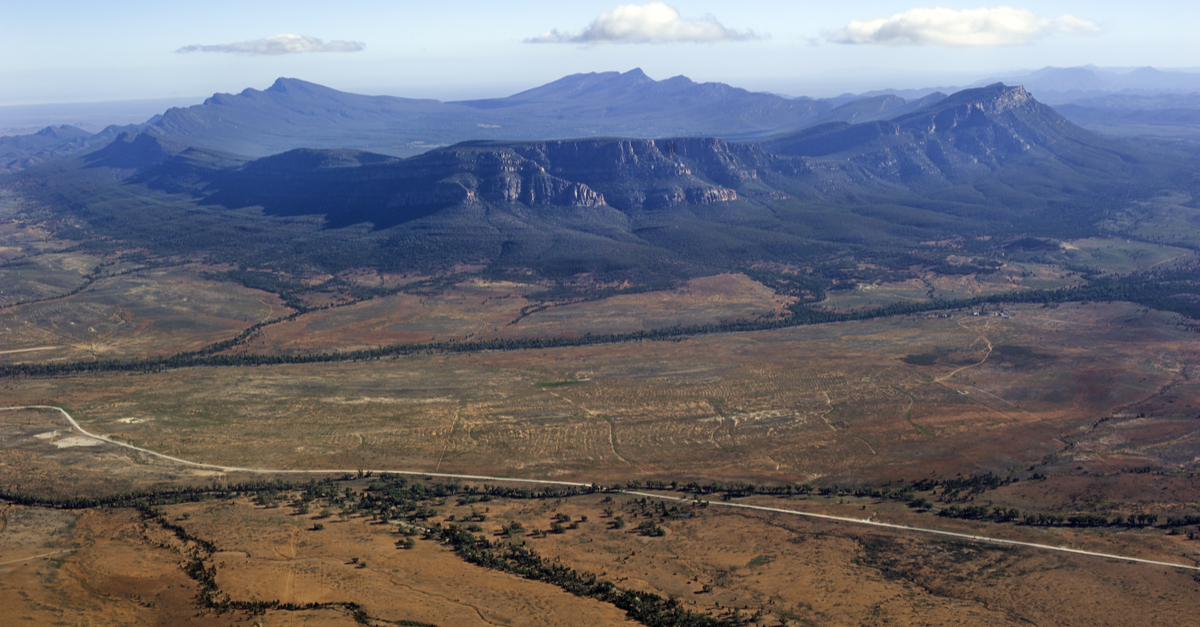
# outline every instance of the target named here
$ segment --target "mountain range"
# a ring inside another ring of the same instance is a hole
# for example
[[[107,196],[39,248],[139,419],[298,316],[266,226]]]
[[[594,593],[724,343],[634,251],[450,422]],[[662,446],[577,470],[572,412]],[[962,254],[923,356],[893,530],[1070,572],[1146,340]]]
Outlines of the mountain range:
[[[624,73],[610,72],[573,75],[506,98],[452,102],[350,94],[295,79],[280,79],[264,91],[248,89],[236,95],[219,94],[190,109],[170,109],[146,129],[201,147],[216,148],[261,157],[297,147],[361,149],[396,156],[411,156],[437,146],[477,139],[531,140],[570,137],[633,137],[710,136],[728,139],[756,139],[826,121],[878,119],[909,105],[906,99],[885,96],[860,105],[752,92],[719,83],[696,83],[682,76],[656,81],[636,69]]]
[[[122,132],[144,130],[194,146],[258,157],[298,148],[356,149],[401,157],[464,141],[484,139],[527,140],[573,137],[618,137],[649,138],[704,136],[733,140],[758,140],[831,122],[858,123],[889,119],[930,106],[947,95],[937,90],[886,91],[824,99],[794,98],[736,88],[720,83],[696,83],[682,75],[657,82],[638,69],[622,72],[577,74],[504,98],[452,102],[352,94],[296,79],[281,78],[265,90],[247,89],[237,94],[216,94],[197,106],[169,109],[140,125],[109,127],[94,135],[73,127],[50,127],[30,136],[0,137],[0,172],[9,172],[102,146]],[[1124,72],[1090,67],[1046,68],[1005,81],[1023,86],[1043,103],[1051,101],[1066,118],[1088,127],[1124,134],[1155,133],[1200,134],[1200,74],[1141,68]]]
[[[73,136],[57,142],[33,135],[0,138],[0,172],[17,170],[58,157],[105,145],[122,131],[143,130],[195,146],[253,156],[265,156],[296,148],[332,148],[365,150],[395,156],[412,156],[437,147],[474,139],[548,139],[568,137],[633,137],[710,136],[731,139],[755,139],[831,121],[864,121],[889,117],[924,105],[945,95],[936,93],[913,101],[890,95],[853,99],[789,98],[768,93],[752,92],[719,83],[697,83],[680,76],[656,82],[639,70],[578,74],[505,98],[454,102],[352,94],[296,79],[281,78],[265,90],[247,89],[237,94],[217,94],[193,107],[169,109],[137,127],[109,127],[91,138],[82,129],[42,131]]]
[[[495,272],[529,272],[552,279],[584,274],[647,282],[769,262],[861,264],[866,258],[883,267],[935,262],[922,242],[969,237],[1077,237],[1093,234],[1106,213],[1168,188],[1192,185],[1186,159],[1082,130],[1021,88],[997,84],[913,103],[853,101],[843,109],[852,120],[900,110],[901,115],[857,123],[836,121],[747,143],[714,137],[471,140],[406,158],[347,148],[299,148],[260,158],[188,142],[170,111],[161,119],[177,132],[162,136],[159,125],[120,135],[103,149],[10,174],[4,184],[83,225],[93,245],[134,247],[164,256],[195,254],[252,267],[310,267],[332,272],[366,266],[403,270],[448,268],[460,263],[482,264]],[[265,119],[273,119],[277,96],[233,96],[237,108],[259,102]],[[483,113],[528,105],[478,100],[460,105]],[[301,111],[333,129],[346,118],[334,111]],[[585,80],[552,90],[562,95],[598,88]]]
[[[105,146],[122,133],[139,131],[147,125],[136,125],[122,126],[110,125],[98,133],[92,133],[76,127],[67,125],[48,126],[35,133],[24,135],[0,136],[0,173],[13,172]]]

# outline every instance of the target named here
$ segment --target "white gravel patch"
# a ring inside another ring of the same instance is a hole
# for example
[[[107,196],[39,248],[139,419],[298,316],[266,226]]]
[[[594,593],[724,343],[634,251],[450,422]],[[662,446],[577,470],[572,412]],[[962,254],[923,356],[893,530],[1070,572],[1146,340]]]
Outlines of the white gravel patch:
[[[59,448],[80,447],[99,446],[104,442],[95,439],[84,437],[76,436],[62,439],[53,443]]]

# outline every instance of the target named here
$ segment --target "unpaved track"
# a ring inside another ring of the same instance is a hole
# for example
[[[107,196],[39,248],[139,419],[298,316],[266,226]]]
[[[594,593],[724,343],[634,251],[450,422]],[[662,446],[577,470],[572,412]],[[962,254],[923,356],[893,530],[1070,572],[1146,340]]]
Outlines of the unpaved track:
[[[917,533],[929,534],[978,542],[1022,547],[1198,571],[1200,566],[1181,564],[1084,550],[1067,547],[1020,541],[937,529],[888,523],[870,520],[740,503],[709,501],[708,506],[734,508],[819,519],[835,522],[870,526]],[[75,430],[86,437],[192,467],[227,472],[238,472],[262,474],[322,474],[357,473],[360,469],[280,470],[226,466],[193,462],[113,440],[105,436],[93,434],[85,430],[64,409],[54,406],[18,406],[0,408],[0,411],[51,410],[59,412]],[[375,474],[409,475],[485,481],[514,482],[579,487],[592,487],[588,483],[503,477],[400,470],[370,470]],[[689,502],[697,499],[633,490],[617,490],[624,494],[670,501]]]
[[[13,354],[49,350],[60,348],[60,346],[43,346],[39,347],[35,347],[29,348],[8,350],[0,351],[0,355]]]
[[[0,562],[0,566],[8,565],[52,557],[58,555],[69,553],[76,551],[77,549],[72,548],[48,553]]]

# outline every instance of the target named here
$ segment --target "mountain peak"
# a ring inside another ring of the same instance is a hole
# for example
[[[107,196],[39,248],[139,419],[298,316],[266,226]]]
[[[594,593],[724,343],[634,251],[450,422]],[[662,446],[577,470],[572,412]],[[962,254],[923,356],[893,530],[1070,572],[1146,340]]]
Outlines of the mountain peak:
[[[974,180],[1009,164],[1026,168],[1035,161],[1063,164],[1062,157],[1072,150],[1071,159],[1084,155],[1114,172],[1125,166],[1103,139],[1073,125],[1052,109],[1038,102],[1022,87],[996,83],[985,87],[963,90],[920,109],[882,122],[855,125],[831,124],[812,128],[764,143],[765,149],[789,156],[818,157],[837,154],[843,159],[860,160],[880,179],[903,183],[918,181],[960,182]]]
[[[966,105],[973,105],[988,113],[997,113],[1027,105],[1036,101],[1023,86],[1010,86],[998,82],[988,86],[960,91],[938,102],[938,107],[950,107]]]
[[[280,77],[268,88],[264,92],[288,94],[295,93],[308,93],[334,91],[329,88],[321,85],[294,78]]]
[[[186,150],[188,146],[180,142],[154,134],[143,132],[139,133],[121,132],[110,144],[87,157],[93,166],[99,166],[123,169],[137,169],[161,162]]]
[[[35,133],[36,136],[48,138],[61,139],[72,139],[91,136],[92,134],[77,127],[69,125],[59,125],[57,126],[48,126]]]

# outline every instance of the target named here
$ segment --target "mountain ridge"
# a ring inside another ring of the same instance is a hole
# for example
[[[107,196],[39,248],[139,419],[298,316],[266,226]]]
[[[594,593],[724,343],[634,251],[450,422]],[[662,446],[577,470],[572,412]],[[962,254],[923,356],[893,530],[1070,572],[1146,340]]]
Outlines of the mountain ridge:
[[[216,94],[197,106],[170,109],[151,125],[159,134],[172,136],[192,145],[260,157],[295,148],[349,148],[410,157],[435,147],[473,140],[538,140],[571,137],[637,137],[711,136],[731,140],[758,139],[831,119],[875,119],[919,106],[901,98],[883,98],[870,107],[847,107],[843,100],[792,98],[742,89],[721,83],[696,83],[683,75],[655,81],[638,68],[630,71],[575,74],[504,98],[443,102],[435,100],[351,94],[298,79],[280,78],[265,90],[246,89],[237,94]]]

